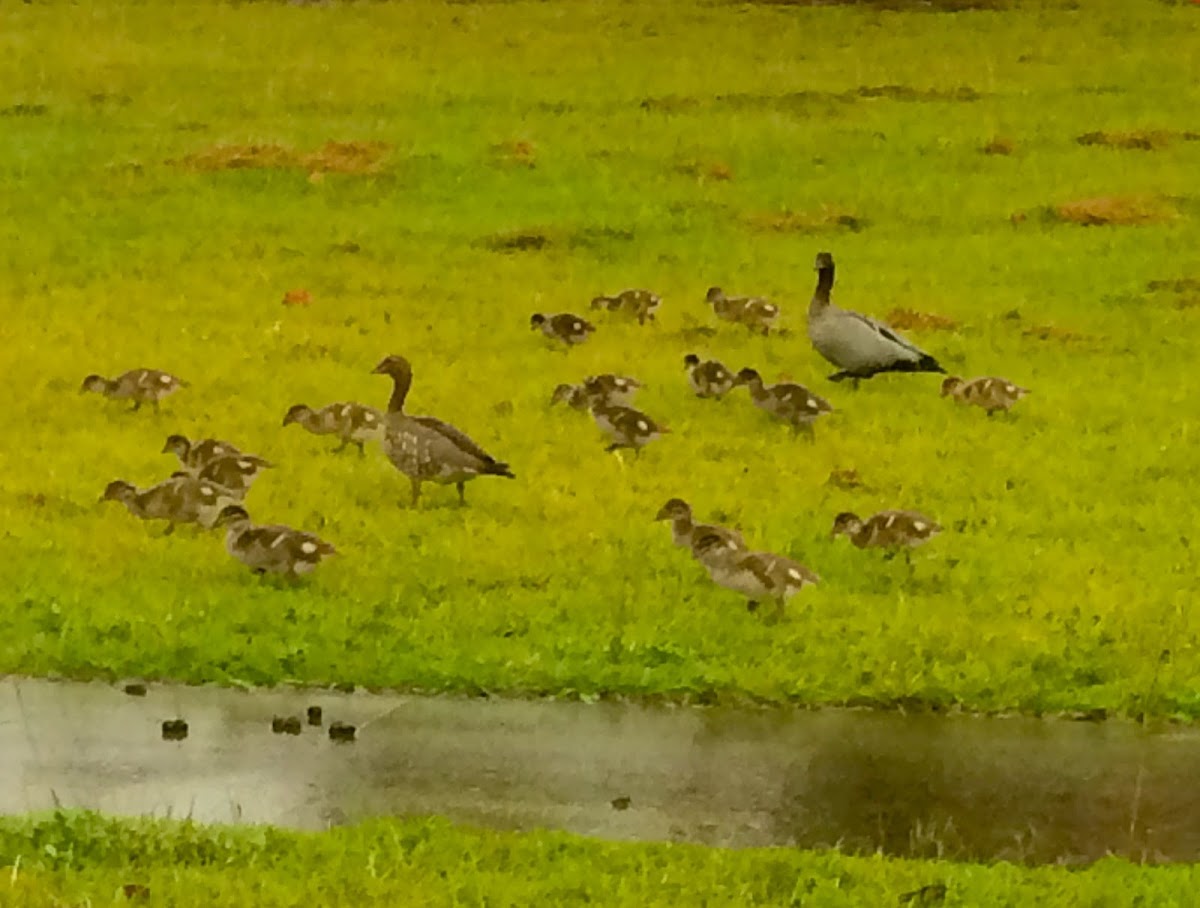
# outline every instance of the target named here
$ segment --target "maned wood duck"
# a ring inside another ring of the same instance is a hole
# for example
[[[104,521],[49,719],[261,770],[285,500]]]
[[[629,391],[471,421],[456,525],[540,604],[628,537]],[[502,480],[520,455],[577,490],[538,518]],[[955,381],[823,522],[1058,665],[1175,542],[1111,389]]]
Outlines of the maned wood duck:
[[[656,521],[671,520],[672,539],[675,545],[688,548],[694,557],[700,559],[694,544],[697,539],[708,537],[716,537],[732,549],[745,550],[746,545],[740,533],[735,530],[715,525],[694,523],[693,510],[688,503],[678,498],[672,498],[663,505],[654,517]],[[711,548],[716,542],[709,540],[708,544]]]
[[[1004,379],[993,377],[982,377],[965,381],[958,376],[949,376],[942,383],[941,396],[951,396],[962,403],[975,405],[984,408],[989,417],[998,411],[1007,411],[1019,400],[1031,392]]]
[[[342,451],[351,443],[357,446],[359,453],[363,456],[365,442],[382,437],[384,421],[381,413],[374,408],[355,402],[336,402],[315,410],[304,404],[293,405],[285,414],[282,425],[298,424],[314,435],[336,435],[340,440],[340,445],[332,450],[336,453]]]
[[[727,297],[720,287],[710,287],[706,295],[706,300],[713,308],[715,314],[721,319],[743,325],[752,330],[767,336],[779,317],[780,311],[778,306],[760,297]]]
[[[144,520],[166,520],[167,526],[164,535],[172,533],[176,524],[195,523],[209,527],[222,507],[235,500],[230,491],[213,483],[198,479],[185,473],[178,473],[156,485],[140,490],[125,480],[114,480],[108,484],[100,500],[105,501],[113,500],[121,502],[132,515]]]
[[[833,411],[833,407],[828,401],[799,384],[787,382],[766,386],[758,372],[751,368],[744,368],[738,373],[737,382],[746,386],[755,405],[775,417],[790,424],[795,432],[803,430],[811,436],[813,423],[820,415]]]
[[[233,445],[227,442],[210,438],[192,441],[180,434],[171,434],[166,441],[161,453],[172,453],[176,455],[184,469],[192,473],[197,473],[210,462],[220,457],[241,455],[241,451]]]
[[[611,442],[605,450],[610,453],[622,448],[632,448],[637,457],[640,453],[641,448],[670,431],[666,426],[660,426],[644,413],[631,407],[595,402],[590,405],[593,418],[598,427],[608,436]]]
[[[338,553],[334,546],[312,534],[280,525],[254,526],[247,511],[239,505],[231,505],[224,508],[218,516],[215,526],[226,528],[226,546],[228,553],[258,574],[273,573],[293,579],[310,572],[326,557]]]
[[[393,355],[386,358],[377,365],[372,372],[389,376],[393,382],[393,391],[388,407],[383,445],[386,454],[396,468],[410,479],[413,507],[418,504],[421,484],[428,481],[456,485],[460,504],[465,504],[465,483],[479,475],[492,475],[515,478],[508,465],[493,458],[460,430],[433,417],[407,415],[403,408],[413,379],[411,365],[405,357]]]
[[[560,342],[569,347],[583,343],[595,329],[592,324],[580,317],[569,313],[562,313],[548,316],[540,313],[531,316],[530,320],[531,328],[535,330],[540,329],[547,338]]]
[[[189,386],[187,382],[168,373],[159,370],[144,368],[138,368],[126,372],[111,380],[95,374],[87,375],[81,386],[80,393],[91,391],[113,399],[125,399],[133,401],[132,411],[137,411],[143,403],[150,403],[157,412],[159,405],[159,401],[183,387]]]
[[[269,461],[255,455],[238,454],[218,457],[210,461],[196,473],[199,479],[218,484],[231,492],[238,501],[242,501],[262,470],[273,466]]]
[[[808,333],[813,349],[840,370],[828,378],[833,381],[869,378],[881,372],[946,372],[936,360],[904,338],[886,324],[853,311],[842,309],[831,303],[831,293],[834,281],[834,263],[831,253],[822,252],[817,255],[815,267],[818,272],[818,281],[808,312]]]
[[[761,600],[770,600],[776,604],[776,612],[781,611],[787,599],[802,590],[805,586],[818,584],[821,580],[813,571],[793,560],[770,552],[755,552],[738,549],[716,534],[696,534],[693,544],[698,559],[706,569],[711,579],[720,586],[746,596],[748,609],[755,612]]]
[[[861,549],[871,547],[887,549],[893,552],[902,549],[906,551],[925,543],[941,532],[942,527],[929,517],[914,511],[902,510],[887,510],[875,514],[864,521],[851,512],[839,513],[833,523],[832,536],[847,535],[855,546]]]
[[[596,296],[591,303],[591,309],[596,310],[602,309],[611,312],[621,312],[636,317],[640,325],[655,320],[655,314],[661,303],[660,297],[651,291],[640,289],[627,289],[614,296]]]
[[[688,353],[683,360],[687,370],[689,385],[697,397],[719,399],[735,387],[737,383],[734,375],[720,362],[713,360],[701,361],[700,357],[694,353]]]

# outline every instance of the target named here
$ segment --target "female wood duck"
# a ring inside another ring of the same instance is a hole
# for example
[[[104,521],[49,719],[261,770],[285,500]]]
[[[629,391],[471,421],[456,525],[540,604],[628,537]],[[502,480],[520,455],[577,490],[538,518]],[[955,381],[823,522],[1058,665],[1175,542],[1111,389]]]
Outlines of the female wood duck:
[[[404,406],[413,378],[411,365],[405,357],[392,355],[380,362],[372,372],[389,376],[393,382],[393,392],[388,406],[387,421],[383,443],[384,451],[395,467],[410,479],[412,491],[412,506],[417,507],[422,483],[431,482],[456,485],[460,504],[465,504],[465,483],[479,475],[492,475],[515,478],[508,465],[496,460],[460,430],[436,418],[425,416],[411,416],[405,413]]]

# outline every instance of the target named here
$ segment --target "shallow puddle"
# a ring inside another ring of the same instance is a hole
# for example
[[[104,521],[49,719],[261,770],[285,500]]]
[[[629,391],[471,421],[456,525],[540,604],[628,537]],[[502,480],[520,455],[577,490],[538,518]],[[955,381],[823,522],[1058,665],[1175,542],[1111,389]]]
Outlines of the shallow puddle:
[[[996,858],[1032,862],[1093,860],[1112,852],[1140,860],[1197,860],[1200,848],[1200,729],[1171,727],[1152,732],[1129,724],[902,715],[852,711],[747,711],[282,691],[243,692],[211,688],[151,687],[145,697],[128,696],[118,687],[10,679],[0,683],[0,812],[17,813],[63,805],[126,815],[187,816],[206,822],[251,822],[315,829],[381,814],[440,814],[462,822],[508,829],[553,828],[612,839],[689,841],[728,846],[790,845],[954,858]],[[161,723],[178,717],[188,721],[187,738],[165,742]],[[330,741],[327,727],[336,721],[358,726],[352,743]],[[300,734],[272,733],[272,719],[300,716]],[[308,724],[308,707],[321,706],[321,727]]]

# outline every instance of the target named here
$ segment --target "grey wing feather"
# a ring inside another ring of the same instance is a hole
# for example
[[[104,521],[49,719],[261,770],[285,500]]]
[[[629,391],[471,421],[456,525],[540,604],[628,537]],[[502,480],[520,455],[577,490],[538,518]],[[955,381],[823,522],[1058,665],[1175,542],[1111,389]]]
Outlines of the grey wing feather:
[[[919,359],[925,352],[900,335],[896,331],[886,324],[856,312],[843,310],[848,315],[860,321],[887,340],[911,352]]]
[[[451,442],[461,451],[488,463],[496,463],[495,458],[490,455],[468,436],[457,428],[434,417],[420,416],[411,418],[422,425],[435,431]]]

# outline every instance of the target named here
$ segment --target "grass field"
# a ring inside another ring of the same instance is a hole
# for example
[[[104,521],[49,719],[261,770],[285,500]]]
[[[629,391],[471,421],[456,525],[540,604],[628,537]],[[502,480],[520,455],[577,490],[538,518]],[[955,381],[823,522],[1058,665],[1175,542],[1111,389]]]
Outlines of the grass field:
[[[262,829],[234,830],[180,823],[116,821],[82,813],[0,822],[0,903],[17,908],[69,905],[224,905],[287,906],[318,903],[333,906],[396,905],[646,905],[967,906],[1170,906],[1193,904],[1197,873],[1194,867],[1139,867],[1113,858],[1083,869],[967,865],[773,849],[727,850],[668,844],[645,845],[602,843],[555,833],[491,833],[455,827],[443,821],[382,821],[312,835]]]
[[[0,416],[0,519],[4,520],[0,672],[271,683],[286,680],[517,693],[657,695],[774,701],[960,704],[968,708],[1200,715],[1200,625],[1194,613],[1195,351],[1200,339],[1200,56],[1200,11],[1156,2],[1040,3],[950,14],[883,12],[864,7],[595,2],[413,3],[385,4],[7,4],[0,8],[0,378],[9,391]],[[160,448],[170,432],[228,439],[277,463],[247,498],[255,519],[319,531],[343,552],[296,591],[262,583],[226,555],[219,535],[182,531],[167,539],[98,496],[114,477],[148,486],[175,468]],[[409,409],[449,419],[514,468],[518,481],[477,480],[460,510],[450,489],[430,489],[420,511],[403,508],[408,484],[379,453],[331,455],[332,442],[279,425],[289,404],[354,399],[383,406],[389,387],[370,369],[387,353],[408,355],[417,373]],[[938,398],[938,376],[883,376],[855,390],[833,384],[803,334],[815,252],[826,249],[839,261],[837,302],[881,317],[901,308],[953,320],[954,328],[908,332],[956,373],[1003,376],[1033,389],[1008,418],[993,418]],[[701,518],[736,522],[753,545],[796,556],[824,578],[771,626],[709,581],[651,517],[671,495],[691,500]],[[742,390],[720,404],[691,397],[680,361],[691,350],[811,384],[838,407],[809,446],[750,406]],[[613,369],[647,382],[640,404],[674,431],[622,466],[586,416],[546,406],[554,384]],[[597,336],[569,355],[549,350],[527,325],[531,312],[586,311],[592,296],[646,285],[666,300],[655,327],[599,320]],[[948,528],[907,566],[828,538],[836,512],[917,507]],[[167,368],[192,382],[156,415],[76,392],[84,374]],[[765,339],[717,322],[702,300],[709,284],[778,300],[790,334]],[[861,486],[830,484],[831,472],[854,470]],[[312,294],[307,307],[280,303],[295,288]]]

